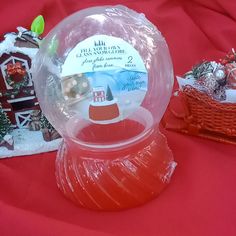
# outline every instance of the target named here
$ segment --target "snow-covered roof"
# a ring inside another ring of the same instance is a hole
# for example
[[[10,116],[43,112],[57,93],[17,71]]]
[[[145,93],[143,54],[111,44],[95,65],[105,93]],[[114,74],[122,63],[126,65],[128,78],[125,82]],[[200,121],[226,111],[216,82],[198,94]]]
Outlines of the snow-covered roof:
[[[16,41],[16,38],[20,36],[22,32],[20,31],[25,30],[27,30],[21,27],[16,28],[18,29],[19,33],[8,33],[4,35],[4,39],[1,43],[0,41],[0,57],[5,53],[14,53],[19,52],[28,56],[29,56],[32,60],[36,54],[38,50],[38,48],[34,48],[18,47],[14,45]]]

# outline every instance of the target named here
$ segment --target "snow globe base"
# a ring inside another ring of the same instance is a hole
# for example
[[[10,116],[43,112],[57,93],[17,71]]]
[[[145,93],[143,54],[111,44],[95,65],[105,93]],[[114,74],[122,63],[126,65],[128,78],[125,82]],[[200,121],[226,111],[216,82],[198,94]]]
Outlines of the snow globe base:
[[[134,207],[142,204],[154,198],[166,187],[175,168],[176,164],[173,159],[172,153],[167,144],[166,139],[159,131],[158,127],[146,130],[142,117],[148,123],[149,119],[147,111],[138,113],[143,115],[139,120],[131,119],[127,119],[115,124],[104,125],[92,124],[87,126],[82,123],[78,131],[70,124],[71,129],[75,130],[75,139],[65,139],[58,152],[56,163],[56,175],[58,186],[65,196],[73,201],[79,206],[95,210],[103,210],[107,211],[114,210],[119,210]],[[112,145],[102,146],[97,145],[93,147],[85,145],[86,143],[81,144],[80,141],[86,141],[86,137],[90,139],[89,134],[104,142],[110,140],[114,142],[123,139],[129,140],[129,137],[136,137],[136,140],[132,138],[132,143],[124,142],[116,146]]]

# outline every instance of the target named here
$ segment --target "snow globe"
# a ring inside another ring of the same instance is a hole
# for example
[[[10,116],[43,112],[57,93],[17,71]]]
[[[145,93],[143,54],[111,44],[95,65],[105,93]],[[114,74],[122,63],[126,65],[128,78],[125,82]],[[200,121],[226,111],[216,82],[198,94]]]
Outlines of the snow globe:
[[[58,152],[56,162],[56,172],[57,184],[66,197],[70,199],[80,206],[97,210],[117,210],[136,206],[142,204],[155,197],[164,189],[169,182],[176,165],[171,151],[168,147],[165,137],[159,132],[159,123],[164,113],[170,98],[173,84],[173,68],[166,41],[154,25],[145,18],[145,16],[123,6],[104,6],[90,8],[77,12],[63,20],[44,38],[33,66],[33,77],[38,98],[43,111],[49,120],[62,136],[64,140]]]

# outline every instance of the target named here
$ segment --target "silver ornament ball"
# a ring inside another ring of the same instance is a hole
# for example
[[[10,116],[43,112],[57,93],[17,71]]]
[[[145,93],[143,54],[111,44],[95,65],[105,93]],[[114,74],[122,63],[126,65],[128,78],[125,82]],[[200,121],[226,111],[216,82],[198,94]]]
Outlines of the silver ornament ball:
[[[225,77],[225,73],[224,70],[219,69],[219,71],[218,69],[215,73],[216,78],[217,76],[217,79],[223,79]]]

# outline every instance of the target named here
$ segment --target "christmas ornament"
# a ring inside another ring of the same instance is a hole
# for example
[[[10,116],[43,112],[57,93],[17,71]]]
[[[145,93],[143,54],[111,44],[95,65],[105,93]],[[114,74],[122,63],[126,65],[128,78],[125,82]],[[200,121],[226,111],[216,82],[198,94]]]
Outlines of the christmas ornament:
[[[227,73],[227,86],[232,89],[236,89],[236,64],[235,62],[233,63],[229,63],[225,65],[225,66]]]
[[[225,78],[225,73],[223,69],[217,69],[214,73],[214,74],[218,80],[221,80]]]
[[[177,110],[170,104],[163,121],[165,127],[174,130],[189,134],[207,138],[222,142],[236,144],[236,94],[235,83],[236,73],[235,52],[233,49],[232,52],[227,55],[224,60],[220,60],[221,64],[214,61],[204,62],[193,67],[193,71],[187,72],[183,78],[177,77],[180,90],[175,93],[175,105],[178,101],[181,105]]]
[[[194,67],[193,66],[192,73],[194,78],[197,79],[198,79],[205,76],[206,75],[210,73],[213,73],[215,66],[214,64],[210,62],[205,61],[199,64]]]
[[[54,150],[58,148],[59,141],[51,142],[50,144],[43,139],[42,130],[40,127],[38,117],[41,116],[41,112],[37,98],[35,93],[32,79],[31,68],[32,61],[38,51],[39,46],[41,39],[39,36],[43,31],[44,27],[44,21],[42,16],[38,16],[32,23],[30,31],[22,27],[17,27],[18,32],[7,33],[4,37],[4,40],[0,44],[0,102],[2,105],[3,109],[11,123],[11,127],[15,129],[11,131],[11,136],[4,137],[4,145],[1,145],[0,150],[0,158],[13,156],[24,155],[47,151]]]
[[[83,10],[65,19],[54,28],[43,41],[33,68],[34,82],[42,109],[48,119],[64,139],[57,156],[56,165],[56,173],[58,186],[66,196],[80,206],[100,210],[116,210],[135,206],[143,203],[157,196],[168,183],[176,165],[163,135],[159,133],[158,125],[169,101],[173,84],[173,70],[168,48],[164,39],[158,30],[141,14],[122,6],[109,7],[96,7]]]
[[[210,94],[212,94],[219,86],[217,79],[212,73],[208,73],[210,74],[207,74],[203,77],[200,78],[195,82],[202,86],[201,89],[199,86],[200,90],[201,90],[205,91]]]
[[[229,63],[236,62],[236,54],[234,49],[232,49],[231,52],[230,52],[226,55],[224,59],[220,59],[220,63],[223,65],[225,65]]]

